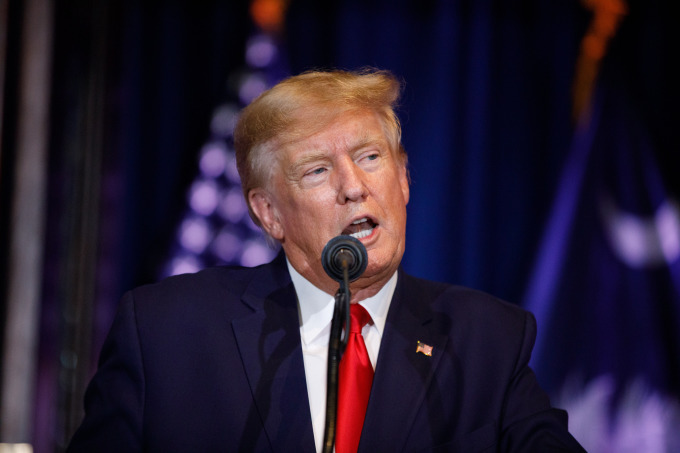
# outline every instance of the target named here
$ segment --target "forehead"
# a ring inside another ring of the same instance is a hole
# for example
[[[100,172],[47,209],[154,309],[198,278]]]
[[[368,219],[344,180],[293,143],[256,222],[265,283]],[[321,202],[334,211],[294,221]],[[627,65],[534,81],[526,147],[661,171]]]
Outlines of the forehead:
[[[389,145],[382,122],[377,114],[370,110],[362,110],[341,113],[330,120],[310,131],[282,145],[277,154],[280,161],[294,160],[301,155],[334,152],[348,152],[371,145],[389,147]]]

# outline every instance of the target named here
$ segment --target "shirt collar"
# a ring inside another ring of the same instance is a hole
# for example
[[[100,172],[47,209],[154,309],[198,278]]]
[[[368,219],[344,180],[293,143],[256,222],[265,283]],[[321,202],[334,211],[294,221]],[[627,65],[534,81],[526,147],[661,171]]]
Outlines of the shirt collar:
[[[329,335],[334,306],[334,296],[319,289],[297,272],[286,257],[288,269],[297,294],[300,320],[302,341],[309,344],[320,338],[322,334]],[[359,302],[369,312],[381,338],[382,336],[390,304],[395,290],[399,272],[395,271],[393,275],[377,294]]]

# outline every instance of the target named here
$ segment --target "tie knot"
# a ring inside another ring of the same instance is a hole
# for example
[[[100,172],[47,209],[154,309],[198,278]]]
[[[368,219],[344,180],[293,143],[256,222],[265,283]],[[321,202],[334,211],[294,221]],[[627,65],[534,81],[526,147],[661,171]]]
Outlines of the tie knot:
[[[371,321],[371,317],[364,307],[356,303],[350,305],[350,333],[361,333],[362,328]]]

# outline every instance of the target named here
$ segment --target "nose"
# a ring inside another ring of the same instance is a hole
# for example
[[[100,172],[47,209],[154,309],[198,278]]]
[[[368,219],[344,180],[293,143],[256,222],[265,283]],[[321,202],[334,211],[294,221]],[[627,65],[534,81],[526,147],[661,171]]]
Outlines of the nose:
[[[368,191],[363,176],[363,171],[350,159],[344,161],[338,167],[337,175],[338,179],[338,198],[337,200],[339,204],[344,204],[348,202],[356,202],[365,200],[368,194]]]

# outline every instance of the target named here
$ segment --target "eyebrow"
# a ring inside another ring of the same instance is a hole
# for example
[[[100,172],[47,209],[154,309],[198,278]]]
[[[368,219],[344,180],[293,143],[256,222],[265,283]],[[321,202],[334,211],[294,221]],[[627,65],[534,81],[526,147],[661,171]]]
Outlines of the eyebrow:
[[[383,135],[369,135],[368,133],[364,133],[359,139],[355,145],[351,149],[351,153],[357,150],[368,146],[373,145],[385,144],[389,149],[389,144]]]

